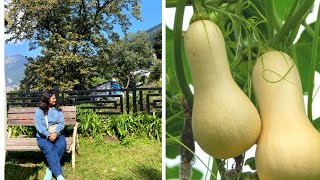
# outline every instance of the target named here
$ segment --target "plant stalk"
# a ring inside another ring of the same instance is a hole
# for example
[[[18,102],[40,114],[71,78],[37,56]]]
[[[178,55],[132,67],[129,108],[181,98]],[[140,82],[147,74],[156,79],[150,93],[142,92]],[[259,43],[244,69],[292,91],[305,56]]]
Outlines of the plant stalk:
[[[191,23],[199,20],[210,20],[209,15],[202,3],[202,0],[192,0],[193,10],[194,8],[194,14],[191,20]]]
[[[311,122],[313,120],[312,113],[312,100],[314,84],[314,76],[316,69],[318,46],[319,35],[320,21],[320,10],[318,13],[317,20],[315,26],[314,39],[313,37],[312,52],[310,70],[309,87],[308,96],[308,117]],[[319,6],[320,8],[320,5]]]
[[[268,23],[267,22],[267,26],[268,38],[271,39],[274,37],[274,28],[273,24],[274,24],[273,20],[274,20],[272,17],[272,12],[273,0],[269,1],[263,1],[266,15],[266,18],[270,20],[272,22]]]
[[[299,24],[300,24],[301,21],[305,14],[307,14],[314,3],[314,0],[305,0],[303,4],[301,6],[296,12],[292,17],[288,17],[280,31],[276,34],[274,39],[271,42],[271,46],[273,47],[274,45],[279,43],[283,41],[286,36],[287,38],[287,36],[291,30]]]
[[[177,7],[177,5],[178,3],[176,2],[180,0],[166,0],[166,8],[172,8]],[[186,6],[188,6],[192,5],[191,0],[186,0]]]
[[[185,115],[184,125],[182,134],[181,138],[181,142],[194,152],[195,150],[195,145],[193,137],[192,126],[192,120],[191,122],[192,114],[192,108],[185,102],[183,102],[184,109]],[[180,149],[181,160],[180,171],[180,177],[179,179],[183,180],[187,180],[191,179],[192,175],[192,166],[191,162],[194,158],[194,155],[187,149],[183,147],[185,146],[181,146]]]
[[[170,138],[172,139],[185,148],[195,156],[208,170],[210,168],[205,164],[207,163],[204,163],[198,155],[196,155],[194,151],[193,151],[189,148],[176,138],[171,135],[170,133],[166,132],[166,135]],[[213,171],[210,171],[211,175],[212,176],[213,176],[215,180],[217,179],[216,175],[211,172]]]
[[[176,74],[176,75],[180,89],[188,104],[188,105],[192,106],[193,104],[193,95],[189,87],[186,76],[184,70],[184,68],[182,56],[182,26],[184,11],[185,6],[186,2],[185,0],[180,0],[178,4],[177,5],[175,16],[174,24],[173,39],[173,62]]]

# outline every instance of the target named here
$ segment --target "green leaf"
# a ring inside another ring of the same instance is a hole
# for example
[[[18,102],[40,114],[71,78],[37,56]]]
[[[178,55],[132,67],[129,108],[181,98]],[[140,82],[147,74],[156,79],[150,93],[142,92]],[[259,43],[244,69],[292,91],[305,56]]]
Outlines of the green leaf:
[[[253,172],[243,172],[240,176],[239,180],[258,180],[259,179],[256,172],[252,173]]]
[[[312,121],[313,126],[320,132],[320,117],[318,117],[318,118]]]
[[[311,63],[312,49],[313,36],[312,36],[305,30],[301,35],[301,36],[298,42],[294,45],[293,50],[295,53],[295,58],[293,57],[295,61],[298,68],[302,84],[304,94],[308,94],[309,83],[310,63]],[[320,56],[318,56],[317,59],[316,71],[320,72]],[[315,24],[314,23],[309,26],[314,30],[314,26]],[[320,41],[318,46],[320,47]]]
[[[179,179],[179,166],[176,166],[172,168],[166,167],[166,179]],[[192,178],[190,179],[201,179],[203,175],[202,174],[201,172],[193,168],[192,171]]]
[[[284,0],[286,1],[273,0],[275,13],[277,18],[280,23],[282,23],[286,18],[289,14],[291,8],[295,0]]]
[[[244,165],[249,165],[249,166],[252,170],[256,170],[255,159],[255,157],[252,157],[246,160]]]

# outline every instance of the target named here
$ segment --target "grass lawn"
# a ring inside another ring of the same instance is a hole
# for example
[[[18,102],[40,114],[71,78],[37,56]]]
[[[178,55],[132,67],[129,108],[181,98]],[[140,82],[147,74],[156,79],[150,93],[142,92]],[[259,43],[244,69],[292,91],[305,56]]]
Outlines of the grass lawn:
[[[76,155],[76,170],[74,174],[71,165],[71,154],[66,153],[63,160],[63,167],[64,177],[67,179],[91,180],[118,179],[161,179],[161,142],[139,137],[124,139],[121,144],[119,141],[112,141],[100,138],[92,140],[80,138],[80,145],[81,155]],[[46,170],[45,159],[41,152],[11,152],[6,155],[5,175],[5,179],[12,180],[26,180],[43,179]]]

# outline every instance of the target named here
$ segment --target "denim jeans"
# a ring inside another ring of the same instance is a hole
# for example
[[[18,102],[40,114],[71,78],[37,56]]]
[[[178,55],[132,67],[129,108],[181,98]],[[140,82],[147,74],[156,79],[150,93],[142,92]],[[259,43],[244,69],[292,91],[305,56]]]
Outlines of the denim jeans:
[[[66,140],[64,135],[60,135],[54,142],[52,142],[48,139],[41,138],[37,138],[37,142],[39,147],[45,156],[49,165],[49,167],[55,177],[57,177],[60,175],[62,175],[62,171],[60,162],[62,157],[63,156],[66,149]]]

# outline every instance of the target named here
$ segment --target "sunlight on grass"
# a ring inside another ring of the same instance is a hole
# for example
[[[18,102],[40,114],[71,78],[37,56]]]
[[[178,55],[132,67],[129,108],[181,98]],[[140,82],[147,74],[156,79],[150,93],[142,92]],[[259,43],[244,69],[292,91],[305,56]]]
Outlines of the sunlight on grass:
[[[70,154],[65,153],[63,168],[64,175],[66,179],[124,179],[161,179],[161,142],[144,138],[131,137],[126,139],[121,143],[118,141],[113,141],[111,142],[101,137],[94,140],[80,138],[80,143],[81,155],[76,155],[76,170],[75,175],[72,170]],[[7,154],[5,173],[5,179],[11,179],[9,180],[20,179],[43,179],[46,167],[42,153],[27,152],[21,152],[17,153],[11,153]]]

